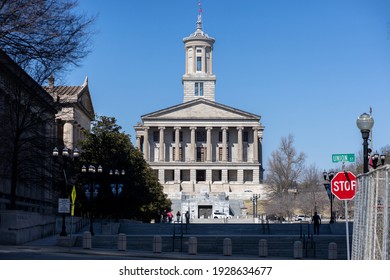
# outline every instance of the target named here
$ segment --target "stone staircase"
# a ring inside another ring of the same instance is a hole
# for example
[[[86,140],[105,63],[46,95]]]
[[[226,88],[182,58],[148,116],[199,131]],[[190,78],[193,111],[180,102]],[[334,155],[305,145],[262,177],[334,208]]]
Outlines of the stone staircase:
[[[328,249],[329,243],[333,242],[337,244],[338,252],[337,259],[347,259],[346,233],[342,234],[342,223],[338,226],[323,224],[320,230],[321,235],[313,236],[310,231],[311,225],[303,223],[289,224],[176,224],[144,224],[122,223],[117,233],[126,233],[127,246],[127,250],[131,250],[153,252],[153,240],[154,236],[161,236],[162,240],[162,252],[177,252],[188,253],[189,245],[189,237],[197,237],[197,250],[198,254],[210,254],[223,255],[223,249],[224,239],[229,238],[232,243],[232,259],[235,256],[250,256],[257,259],[259,255],[259,242],[262,238],[267,241],[268,253],[268,257],[274,258],[291,259],[294,257],[294,241],[301,241],[303,246],[303,259],[328,259]],[[99,234],[95,229],[95,234],[92,238],[92,247],[117,250],[117,235],[107,235]],[[82,247],[82,235],[77,237],[75,247]],[[350,243],[353,237],[350,236]]]

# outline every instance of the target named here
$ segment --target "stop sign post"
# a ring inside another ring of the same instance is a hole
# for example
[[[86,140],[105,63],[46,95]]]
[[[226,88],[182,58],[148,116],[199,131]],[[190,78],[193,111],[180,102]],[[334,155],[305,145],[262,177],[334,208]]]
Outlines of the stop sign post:
[[[348,215],[348,208],[347,201],[354,198],[357,186],[356,176],[352,173],[348,171],[338,172],[331,181],[331,190],[332,194],[336,196],[340,200],[344,200],[345,204],[345,215],[346,233],[347,255],[347,259],[350,260],[349,245],[349,238]]]
[[[350,200],[354,198],[356,190],[357,184],[356,177],[353,173],[348,171],[343,171],[345,172],[338,172],[331,181],[331,190],[332,194],[336,196],[339,200]]]

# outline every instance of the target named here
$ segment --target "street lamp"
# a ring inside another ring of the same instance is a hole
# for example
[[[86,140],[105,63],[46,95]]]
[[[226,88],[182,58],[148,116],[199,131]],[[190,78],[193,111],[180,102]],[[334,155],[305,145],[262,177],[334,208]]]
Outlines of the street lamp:
[[[333,204],[334,196],[331,191],[331,183],[330,183],[334,176],[334,172],[332,171],[328,172],[324,171],[323,174],[324,181],[324,186],[329,198],[330,202],[330,223],[334,223],[333,208]]]
[[[80,155],[80,151],[76,148],[72,151],[66,147],[64,147],[61,152],[62,160],[62,166],[64,177],[65,185],[63,189],[62,194],[63,199],[67,199],[67,192],[68,180],[67,176],[68,168],[68,163],[69,159],[77,160],[78,159]],[[62,228],[60,234],[60,236],[67,236],[65,218],[66,220],[66,213],[62,211]],[[60,153],[57,147],[56,146],[53,150],[52,155],[55,162],[56,162],[60,155]]]
[[[368,165],[369,167],[368,158],[369,160],[368,149],[368,140],[370,131],[372,128],[374,124],[374,120],[371,115],[370,115],[366,113],[362,113],[357,119],[356,123],[362,134],[363,142],[363,173],[367,173],[369,170]]]
[[[253,194],[251,199],[253,204],[253,218],[257,218],[258,208],[257,200],[261,197],[260,196],[259,194]]]
[[[371,166],[375,169],[380,166],[384,165],[386,158],[386,156],[384,154],[380,155],[376,152],[374,155],[370,156],[369,156],[371,160],[370,162],[370,166]],[[380,159],[380,163],[378,165],[378,163]]]
[[[91,183],[84,186],[84,190],[87,198],[89,200],[90,206],[90,231],[91,235],[94,235],[93,226],[93,201],[96,197],[98,193],[99,185],[94,183],[93,178],[96,173],[96,167],[92,165],[89,165],[88,168],[84,165],[83,165],[81,170],[83,174],[91,174],[87,177],[91,177]],[[97,174],[101,174],[103,172],[103,168],[100,164],[97,169]]]
[[[110,170],[110,173],[109,171],[110,176],[115,176],[116,180],[115,179],[115,184],[112,188],[112,191],[116,198],[116,217],[115,222],[118,222],[119,208],[119,195],[122,191],[122,185],[119,184],[119,176],[123,176],[125,175],[125,171],[123,170],[120,171],[117,169],[114,170],[116,171]]]

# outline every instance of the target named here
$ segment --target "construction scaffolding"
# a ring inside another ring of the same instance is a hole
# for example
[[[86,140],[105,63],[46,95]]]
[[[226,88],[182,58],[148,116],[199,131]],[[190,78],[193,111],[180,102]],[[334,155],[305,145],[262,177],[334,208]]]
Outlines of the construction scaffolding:
[[[358,181],[354,207],[355,211],[354,216],[351,259],[356,260],[390,260],[390,230],[389,226],[390,222],[390,217],[389,213],[390,207],[389,202],[390,188],[389,181],[390,165],[385,165],[375,170],[365,174],[359,175],[357,179]]]

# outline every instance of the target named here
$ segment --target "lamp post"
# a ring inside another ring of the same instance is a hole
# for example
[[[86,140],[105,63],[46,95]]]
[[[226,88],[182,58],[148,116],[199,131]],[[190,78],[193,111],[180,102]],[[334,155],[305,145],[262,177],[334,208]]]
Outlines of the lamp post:
[[[89,165],[88,169],[85,165],[83,165],[81,170],[83,174],[91,174],[87,177],[91,177],[90,184],[88,183],[84,188],[85,193],[90,205],[90,231],[91,235],[94,235],[93,226],[93,201],[96,197],[98,193],[99,185],[95,184],[93,180],[94,176],[96,173],[96,167],[92,165]],[[100,164],[97,168],[97,174],[101,174],[103,172],[103,168]]]
[[[62,191],[62,195],[63,199],[67,199],[67,192],[68,180],[67,175],[68,163],[69,159],[77,160],[78,159],[80,155],[80,151],[76,148],[72,151],[70,150],[66,147],[65,146],[61,152],[62,160],[62,170],[63,172],[65,185]],[[67,236],[66,227],[66,213],[62,211],[62,228],[60,234],[60,236]],[[52,155],[55,162],[57,162],[60,155],[60,152],[56,146],[53,150]]]
[[[260,196],[259,194],[253,194],[251,199],[253,204],[253,217],[254,219],[257,218],[258,208],[257,200],[261,197]]]
[[[324,182],[324,186],[329,198],[330,202],[330,223],[334,223],[333,208],[333,204],[334,196],[331,191],[331,180],[332,180],[334,176],[334,172],[332,171],[328,172],[324,171],[323,174]]]
[[[369,167],[369,161],[368,163],[369,158],[368,151],[368,140],[370,132],[374,124],[374,120],[371,115],[367,114],[368,113],[363,113],[358,117],[356,122],[358,127],[362,134],[363,142],[363,173],[367,173],[369,170],[368,165]]]
[[[112,191],[116,198],[116,217],[115,222],[118,222],[119,210],[119,195],[122,191],[122,185],[119,184],[119,177],[125,175],[125,171],[123,170],[120,171],[117,169],[114,170],[116,171],[110,170],[110,173],[109,171],[110,176],[115,176],[115,183],[113,187],[112,185]]]

